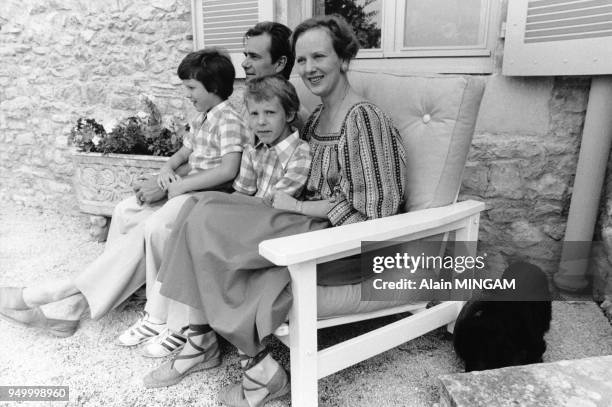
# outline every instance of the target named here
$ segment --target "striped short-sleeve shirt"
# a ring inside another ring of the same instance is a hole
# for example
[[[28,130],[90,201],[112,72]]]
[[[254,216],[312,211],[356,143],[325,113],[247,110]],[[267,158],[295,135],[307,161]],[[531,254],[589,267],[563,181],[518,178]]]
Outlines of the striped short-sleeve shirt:
[[[245,146],[254,143],[252,134],[247,128],[244,120],[227,101],[223,101],[207,112],[199,115],[192,125],[189,135],[184,138],[183,145],[192,151],[189,157],[189,162],[192,170],[206,170],[219,166],[224,155],[234,152],[242,152]]]

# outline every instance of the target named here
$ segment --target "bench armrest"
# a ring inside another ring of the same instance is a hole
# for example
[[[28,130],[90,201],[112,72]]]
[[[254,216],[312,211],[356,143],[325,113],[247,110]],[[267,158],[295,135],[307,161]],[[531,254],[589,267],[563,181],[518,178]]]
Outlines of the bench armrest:
[[[413,240],[461,228],[466,219],[481,212],[486,207],[483,202],[468,200],[442,207],[427,209],[346,225],[279,238],[262,241],[259,245],[259,254],[277,265],[286,266],[313,260],[320,263],[360,253],[362,241]]]

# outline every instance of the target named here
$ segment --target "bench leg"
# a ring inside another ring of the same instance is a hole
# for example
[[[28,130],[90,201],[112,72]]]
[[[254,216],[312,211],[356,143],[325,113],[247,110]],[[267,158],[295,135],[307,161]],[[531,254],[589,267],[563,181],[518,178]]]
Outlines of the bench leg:
[[[312,407],[318,405],[317,344],[317,319],[316,262],[311,261],[289,266],[292,281],[293,305],[290,314],[290,343],[291,385],[292,407]]]

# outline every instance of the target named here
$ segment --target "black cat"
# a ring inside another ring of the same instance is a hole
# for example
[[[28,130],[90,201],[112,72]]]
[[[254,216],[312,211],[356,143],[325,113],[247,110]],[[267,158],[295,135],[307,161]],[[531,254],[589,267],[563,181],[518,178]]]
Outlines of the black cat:
[[[483,295],[479,300],[469,300],[460,313],[456,322],[454,333],[454,347],[456,352],[465,363],[465,371],[482,370],[542,362],[542,356],[546,349],[544,334],[549,330],[552,313],[548,280],[543,271],[537,266],[524,262],[518,262],[509,266],[502,275],[503,279],[516,279],[516,291],[493,291]]]

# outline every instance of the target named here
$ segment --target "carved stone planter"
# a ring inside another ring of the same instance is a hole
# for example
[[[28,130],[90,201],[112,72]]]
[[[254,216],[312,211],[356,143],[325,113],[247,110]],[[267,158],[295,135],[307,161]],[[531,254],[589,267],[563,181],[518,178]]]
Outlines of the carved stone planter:
[[[73,156],[75,167],[74,184],[78,203],[81,211],[92,215],[91,220],[90,233],[96,240],[101,241],[105,240],[108,227],[108,222],[106,217],[110,217],[116,204],[123,199],[133,194],[132,186],[134,181],[141,175],[158,171],[169,157],[146,156],[138,155],[89,153],[75,152]]]

